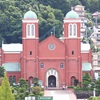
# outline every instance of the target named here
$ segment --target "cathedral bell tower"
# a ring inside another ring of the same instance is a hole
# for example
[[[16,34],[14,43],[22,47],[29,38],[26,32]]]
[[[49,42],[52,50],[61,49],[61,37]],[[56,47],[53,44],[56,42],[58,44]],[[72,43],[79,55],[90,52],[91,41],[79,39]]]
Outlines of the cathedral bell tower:
[[[38,44],[39,40],[38,31],[38,20],[37,16],[34,12],[30,10],[31,11],[26,12],[24,15],[24,17],[22,21],[22,39],[23,51],[22,56],[23,54],[22,63],[22,71],[21,73],[22,77],[26,79],[26,80],[30,80],[28,79],[30,78],[38,77],[38,68],[37,70],[38,66],[37,68],[38,64],[37,60],[38,58]]]
[[[68,84],[74,85],[74,80],[77,79],[80,83],[81,81],[82,74],[82,70],[81,66],[82,68],[81,61],[81,43],[80,32],[81,18],[80,20],[79,16],[75,11],[71,10],[72,11],[69,11],[66,15],[64,19],[64,35],[65,41],[64,39],[66,51],[66,79],[67,77],[66,82],[66,84],[70,85]]]

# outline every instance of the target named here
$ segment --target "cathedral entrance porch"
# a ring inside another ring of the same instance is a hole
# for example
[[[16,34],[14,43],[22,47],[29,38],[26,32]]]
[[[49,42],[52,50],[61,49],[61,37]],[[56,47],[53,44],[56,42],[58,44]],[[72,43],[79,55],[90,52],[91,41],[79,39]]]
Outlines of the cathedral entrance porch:
[[[45,85],[50,88],[54,87],[55,88],[59,88],[59,75],[57,71],[58,70],[53,69],[49,69],[48,71],[47,69],[46,76],[46,80],[45,78],[46,82],[45,80]]]

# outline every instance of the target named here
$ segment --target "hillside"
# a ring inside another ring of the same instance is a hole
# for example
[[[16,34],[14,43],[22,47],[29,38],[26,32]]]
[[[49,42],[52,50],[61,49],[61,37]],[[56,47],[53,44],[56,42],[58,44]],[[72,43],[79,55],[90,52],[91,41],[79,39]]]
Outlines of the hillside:
[[[96,11],[100,11],[100,0],[19,0],[21,1],[15,0],[0,0],[0,45],[1,47],[1,43],[2,39],[5,43],[21,43],[22,28],[21,27],[22,19],[24,15],[29,9],[31,6],[32,11],[33,11],[38,15],[39,21],[39,34],[40,38],[42,36],[52,29],[54,29],[56,37],[59,37],[62,33],[62,25],[63,19],[67,12],[70,11],[71,7],[77,5],[77,4],[81,4],[86,7],[86,12],[91,13],[95,12]]]

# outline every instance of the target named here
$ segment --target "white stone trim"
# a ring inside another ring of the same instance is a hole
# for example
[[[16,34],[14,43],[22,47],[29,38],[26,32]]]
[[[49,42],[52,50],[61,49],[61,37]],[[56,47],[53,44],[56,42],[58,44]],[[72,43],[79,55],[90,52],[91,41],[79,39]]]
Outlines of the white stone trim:
[[[47,87],[48,85],[48,80],[49,76],[53,75],[54,76],[56,77],[56,87],[59,87],[59,76],[58,72],[54,69],[49,69],[46,73],[46,83],[45,83]]]
[[[30,37],[26,38],[21,38],[24,39],[39,39],[39,37],[30,38],[32,37],[28,38]]]
[[[33,22],[38,23],[39,20],[38,19],[36,20],[32,19],[34,20],[22,20],[23,23],[35,23]]]
[[[83,21],[79,20],[65,20],[67,19],[63,20],[65,22],[63,23],[70,22],[80,22],[81,23]]]
[[[5,50],[4,54],[8,54],[8,53],[12,54],[16,54],[17,53],[17,54],[22,52],[23,51],[19,52],[15,52],[10,51],[12,52],[8,51],[6,52]]]
[[[89,51],[81,51],[81,53],[89,53]]]
[[[26,37],[29,38],[35,38],[35,25],[33,24],[27,24],[26,27]],[[33,26],[33,27],[32,28],[32,26]]]
[[[76,38],[77,36],[77,24],[76,23],[72,23],[68,25],[68,37],[71,38]],[[74,30],[75,28],[75,31]],[[70,33],[71,33],[71,34],[70,35]],[[74,34],[75,33],[75,36]]]
[[[64,37],[64,39],[72,39],[70,38],[74,39],[73,38],[77,39],[81,39],[81,37]]]

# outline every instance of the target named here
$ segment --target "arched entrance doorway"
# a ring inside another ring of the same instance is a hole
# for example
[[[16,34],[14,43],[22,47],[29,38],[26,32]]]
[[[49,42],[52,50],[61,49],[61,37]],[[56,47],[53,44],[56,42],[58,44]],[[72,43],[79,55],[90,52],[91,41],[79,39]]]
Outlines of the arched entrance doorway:
[[[72,76],[71,79],[71,86],[74,86],[75,84],[76,77],[74,76]]]
[[[48,77],[48,87],[56,87],[56,77],[52,75]]]
[[[28,79],[28,80],[30,87],[33,83],[33,77],[31,75]]]
[[[59,88],[59,75],[57,71],[58,70],[53,69],[49,69],[48,71],[47,69],[46,76],[46,80],[45,85],[48,87],[55,87]]]

